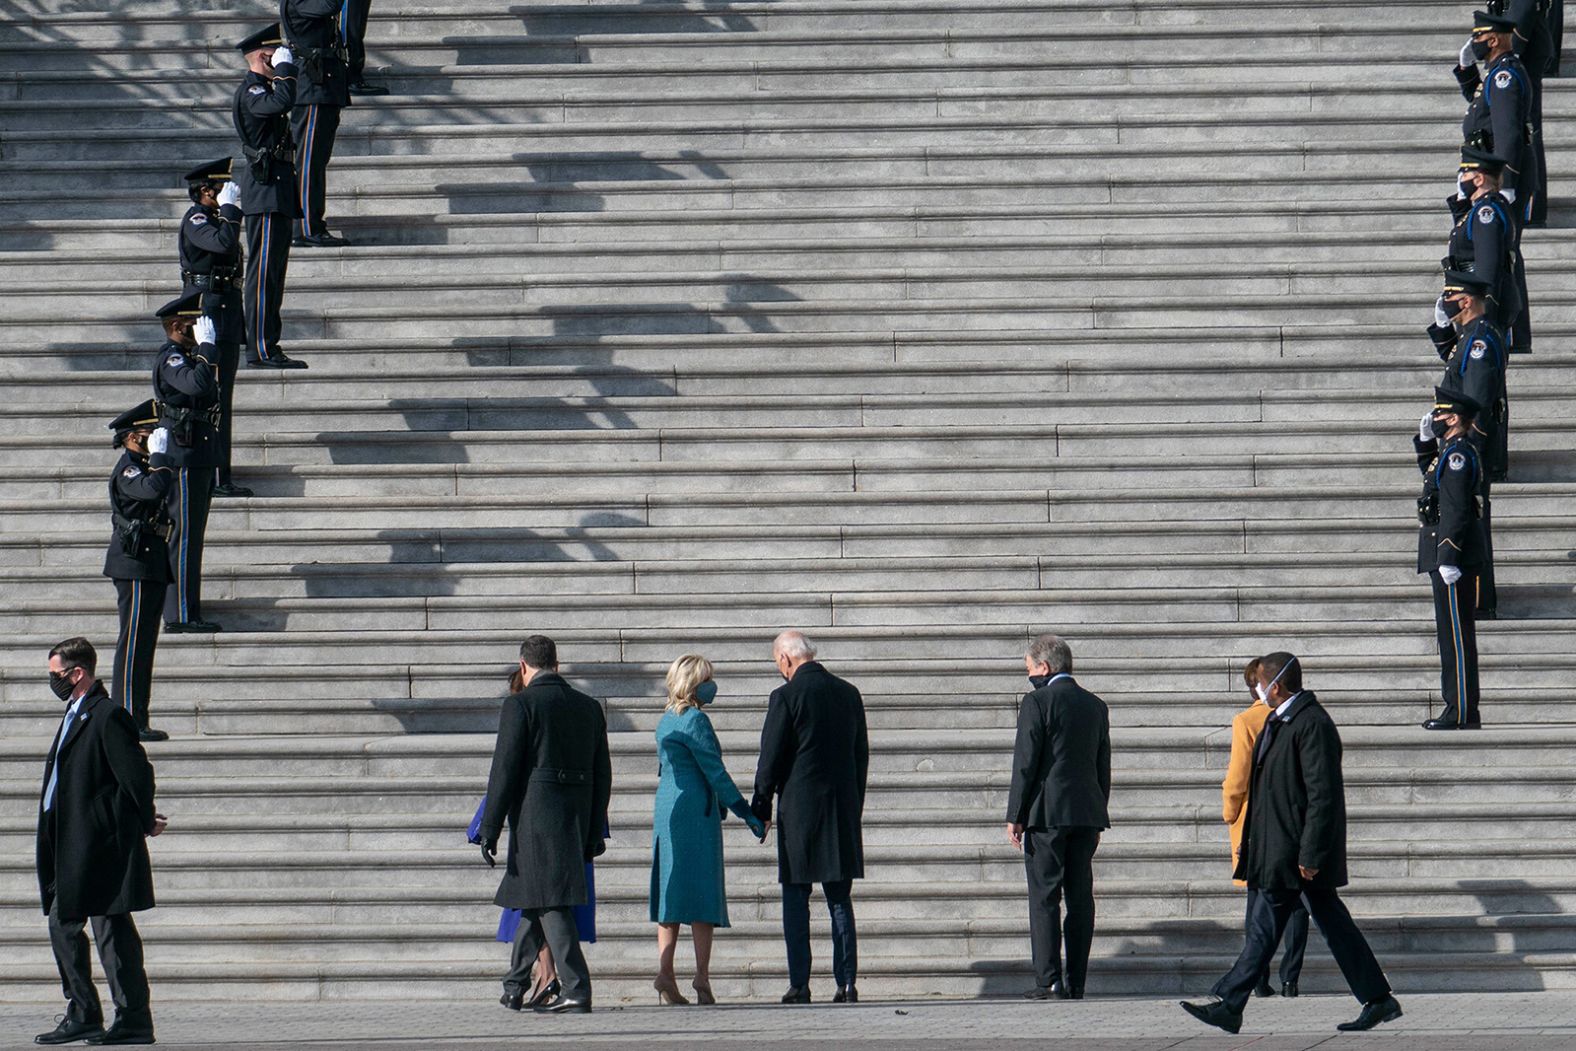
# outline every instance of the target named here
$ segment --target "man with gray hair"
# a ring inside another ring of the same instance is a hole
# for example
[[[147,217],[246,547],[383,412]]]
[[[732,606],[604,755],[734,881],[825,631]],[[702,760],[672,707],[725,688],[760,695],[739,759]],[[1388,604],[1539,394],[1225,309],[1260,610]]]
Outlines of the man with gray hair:
[[[790,982],[783,1003],[810,1003],[811,950],[808,902],[812,883],[821,883],[831,918],[836,1003],[857,1003],[857,941],[851,899],[852,880],[863,877],[862,820],[869,766],[868,732],[861,695],[855,687],[835,676],[814,660],[817,651],[802,632],[789,630],[774,639],[773,659],[785,683],[769,696],[750,810],[769,826],[773,817],[773,796],[777,797],[779,880],[782,886],[782,916]]]
[[[1067,643],[1055,634],[1041,634],[1030,644],[1024,661],[1033,689],[1021,701],[1007,812],[1008,840],[1024,854],[1028,886],[1031,947],[1036,986],[1023,995],[1028,999],[1082,999],[1094,925],[1095,908],[1092,885],[1092,862],[1102,831],[1110,826],[1108,808],[1111,782],[1108,708],[1100,698],[1080,687],[1072,678],[1072,657]],[[1060,910],[1066,890],[1066,970],[1062,969],[1063,924]]]

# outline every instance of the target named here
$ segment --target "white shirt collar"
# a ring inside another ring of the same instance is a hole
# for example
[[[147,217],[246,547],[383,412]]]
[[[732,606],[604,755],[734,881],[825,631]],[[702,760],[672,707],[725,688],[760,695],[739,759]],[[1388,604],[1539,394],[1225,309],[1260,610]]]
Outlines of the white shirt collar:
[[[1056,682],[1061,679],[1071,679],[1072,677],[1070,673],[1065,672],[1054,675],[1047,683],[1047,686]]]
[[[1287,710],[1300,695],[1302,691],[1293,694],[1284,701],[1274,710],[1273,717],[1278,718],[1282,718]]]

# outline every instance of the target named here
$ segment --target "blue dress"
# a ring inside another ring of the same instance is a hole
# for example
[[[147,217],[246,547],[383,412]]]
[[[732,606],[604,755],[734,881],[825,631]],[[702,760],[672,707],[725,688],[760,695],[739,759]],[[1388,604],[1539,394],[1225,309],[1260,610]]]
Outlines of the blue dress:
[[[585,865],[585,875],[588,897],[587,904],[571,907],[578,932],[579,940],[584,943],[593,943],[597,942],[595,917],[596,913],[593,863],[588,861]],[[519,909],[502,909],[496,940],[505,943],[512,943],[522,917]],[[486,805],[486,798],[482,799],[467,829],[467,841],[473,844],[480,844],[480,825]],[[604,838],[608,838],[610,830],[604,828]]]
[[[650,897],[650,919],[658,923],[706,923],[728,928],[721,828],[724,806],[742,817],[748,812],[742,795],[725,769],[717,738],[708,717],[698,708],[688,708],[681,714],[666,713],[657,725],[656,740],[661,772],[654,805],[653,854]]]

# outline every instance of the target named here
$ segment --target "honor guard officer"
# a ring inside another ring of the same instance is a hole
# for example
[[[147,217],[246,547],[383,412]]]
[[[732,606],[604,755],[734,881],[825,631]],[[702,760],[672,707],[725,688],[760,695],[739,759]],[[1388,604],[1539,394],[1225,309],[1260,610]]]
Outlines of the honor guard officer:
[[[365,36],[370,12],[371,0],[345,0],[340,16],[341,40],[346,49],[348,65],[349,93],[355,96],[381,96],[389,94],[389,88],[369,83],[365,79],[366,52],[365,47]]]
[[[300,219],[293,244],[299,247],[325,247],[346,244],[345,238],[328,233],[324,220],[326,197],[326,171],[333,152],[342,108],[350,104],[348,53],[341,36],[340,23],[344,0],[280,0],[280,24],[283,35],[299,62],[295,103],[291,120],[298,151],[296,177]]]
[[[109,493],[114,534],[110,540],[103,573],[114,581],[118,599],[119,628],[110,698],[131,715],[143,742],[168,740],[168,733],[150,728],[150,693],[153,666],[170,572],[167,541],[170,525],[165,506],[175,475],[168,458],[169,431],[159,429],[156,405],[151,399],[120,415],[111,424],[115,446],[123,450],[110,478]]]
[[[1511,18],[1475,11],[1471,41],[1462,49],[1455,75],[1469,104],[1462,126],[1464,144],[1493,153],[1503,160],[1505,169],[1502,194],[1518,208],[1524,222],[1541,189],[1535,149],[1534,103],[1535,93],[1533,81],[1512,48],[1515,24]],[[1486,72],[1480,77],[1476,62],[1483,62]]]
[[[1417,508],[1420,522],[1418,572],[1431,575],[1437,634],[1442,667],[1441,688],[1445,711],[1422,724],[1428,730],[1480,728],[1478,667],[1473,600],[1484,555],[1477,503],[1480,470],[1479,449],[1469,430],[1480,406],[1463,395],[1437,387],[1434,410],[1423,420],[1423,432],[1414,441],[1425,481]]]
[[[216,632],[221,628],[201,618],[201,570],[211,482],[216,461],[219,385],[213,360],[215,331],[211,320],[200,315],[200,293],[189,294],[167,304],[157,312],[169,340],[161,347],[153,371],[153,388],[160,426],[169,432],[168,461],[174,472],[166,502],[173,529],[169,541],[170,586],[164,605],[165,630],[173,633]]]
[[[1530,209],[1529,225],[1543,227],[1546,222],[1546,198],[1547,176],[1542,128],[1543,81],[1547,77],[1558,75],[1558,49],[1552,29],[1557,8],[1559,23],[1563,23],[1563,5],[1559,0],[1490,0],[1487,6],[1489,14],[1506,16],[1514,23],[1512,48],[1520,59],[1531,81],[1533,93],[1532,123],[1534,131],[1533,150],[1537,159],[1539,175],[1539,192]]]
[[[233,396],[241,342],[245,339],[241,254],[243,216],[239,206],[240,192],[232,179],[232,159],[224,158],[196,168],[185,176],[193,204],[181,221],[178,248],[184,294],[199,292],[203,315],[215,323],[218,375],[221,393],[219,423],[218,464],[212,495],[231,498],[254,495],[250,489],[232,484],[231,455]]]
[[[295,156],[289,117],[296,96],[297,72],[292,53],[282,45],[277,23],[249,36],[237,45],[248,65],[248,73],[237,90],[233,104],[233,117],[245,158],[237,177],[247,234],[246,268],[243,292],[249,368],[306,368],[306,363],[286,356],[279,348],[280,314],[292,237],[292,224],[298,213],[294,168]]]
[[[1530,320],[1526,317],[1527,301],[1524,286],[1524,269],[1521,265],[1519,220],[1515,211],[1499,191],[1503,162],[1494,155],[1469,147],[1463,147],[1458,172],[1458,193],[1446,199],[1455,219],[1442,269],[1476,274],[1488,283],[1489,314],[1508,336],[1514,353],[1519,333],[1523,343],[1530,343]]]

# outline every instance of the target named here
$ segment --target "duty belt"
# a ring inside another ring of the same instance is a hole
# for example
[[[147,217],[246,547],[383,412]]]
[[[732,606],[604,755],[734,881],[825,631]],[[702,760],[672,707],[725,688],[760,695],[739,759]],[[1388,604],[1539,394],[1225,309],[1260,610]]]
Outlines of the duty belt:
[[[196,273],[184,270],[181,273],[182,282],[187,286],[200,288],[212,291],[220,291],[232,288],[240,288],[242,284],[241,276],[233,270],[227,269],[217,269],[209,273]]]
[[[220,411],[218,405],[205,409],[175,406],[167,402],[159,401],[155,406],[161,421],[167,419],[178,427],[188,422],[203,421],[212,426],[218,426]]]

